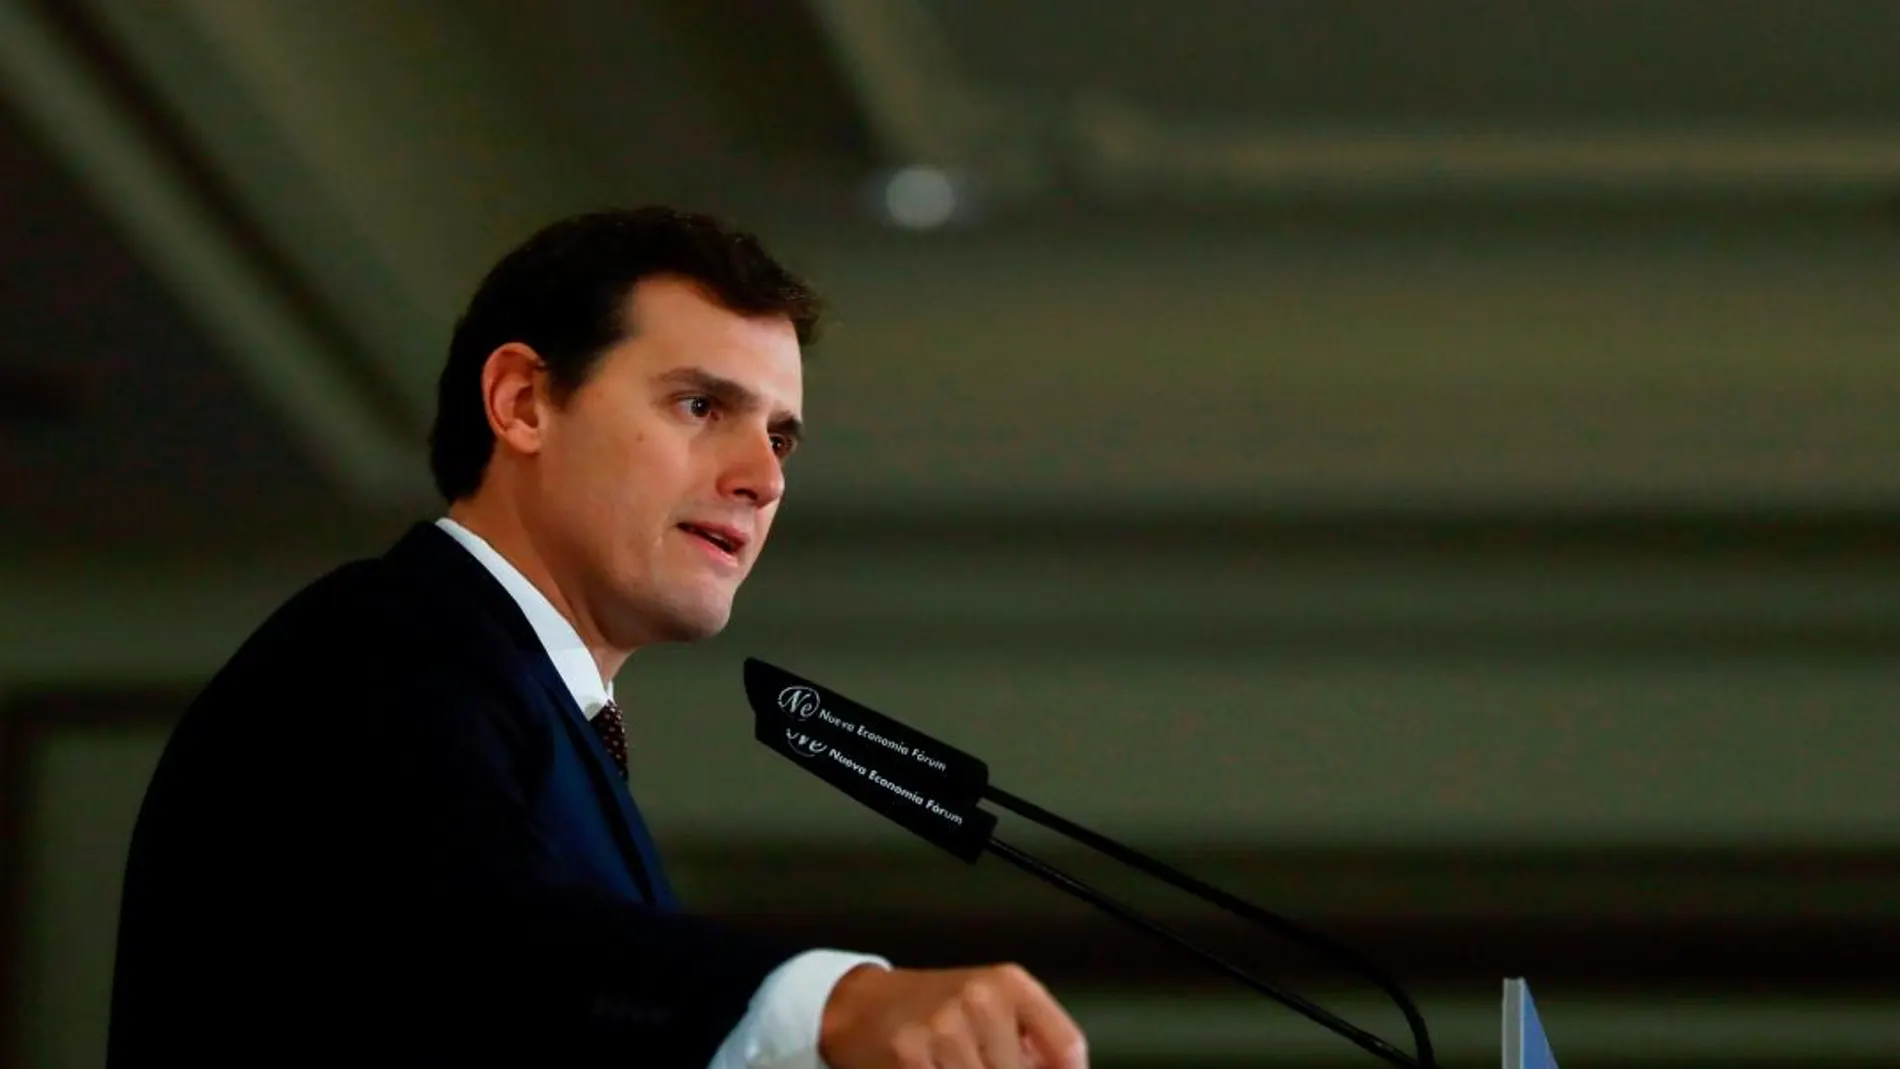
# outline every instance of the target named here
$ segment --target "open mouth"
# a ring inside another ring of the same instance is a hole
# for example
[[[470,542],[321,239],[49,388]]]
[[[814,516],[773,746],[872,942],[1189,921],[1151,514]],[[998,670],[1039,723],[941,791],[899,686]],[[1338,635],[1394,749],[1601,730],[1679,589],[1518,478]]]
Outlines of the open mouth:
[[[678,526],[683,531],[701,539],[727,554],[735,556],[743,545],[743,541],[726,532],[718,530],[687,523],[683,523]]]

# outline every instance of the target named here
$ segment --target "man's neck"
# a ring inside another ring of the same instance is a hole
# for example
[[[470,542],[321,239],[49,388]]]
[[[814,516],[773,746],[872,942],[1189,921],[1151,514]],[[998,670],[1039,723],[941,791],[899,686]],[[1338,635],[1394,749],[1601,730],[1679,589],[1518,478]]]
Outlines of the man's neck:
[[[477,499],[466,499],[450,504],[446,516],[483,540],[535,587],[574,629],[592,656],[603,681],[613,680],[631,652],[613,648],[603,639],[586,614],[577,610],[562,588],[516,515],[510,511],[490,506]]]

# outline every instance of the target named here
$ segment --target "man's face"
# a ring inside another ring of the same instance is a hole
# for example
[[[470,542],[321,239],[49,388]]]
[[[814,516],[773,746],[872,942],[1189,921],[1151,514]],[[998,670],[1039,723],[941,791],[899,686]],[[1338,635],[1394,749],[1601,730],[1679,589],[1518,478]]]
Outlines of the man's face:
[[[544,410],[546,423],[523,518],[573,610],[586,616],[610,646],[629,650],[658,641],[688,641],[713,635],[726,625],[736,590],[760,555],[784,489],[782,464],[797,442],[802,401],[802,356],[793,324],[782,318],[751,318],[726,310],[685,280],[643,280],[630,296],[630,334],[605,353],[588,380],[559,406]]]

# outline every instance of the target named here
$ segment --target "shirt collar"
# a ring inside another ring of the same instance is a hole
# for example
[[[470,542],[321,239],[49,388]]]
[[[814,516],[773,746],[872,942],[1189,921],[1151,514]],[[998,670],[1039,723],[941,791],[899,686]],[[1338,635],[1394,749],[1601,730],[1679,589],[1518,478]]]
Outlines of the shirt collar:
[[[454,520],[441,516],[434,523],[459,543],[494,576],[521,609],[546,651],[553,665],[585,716],[590,720],[613,696],[612,681],[603,681],[596,662],[569,620],[561,614],[543,593],[485,540]]]

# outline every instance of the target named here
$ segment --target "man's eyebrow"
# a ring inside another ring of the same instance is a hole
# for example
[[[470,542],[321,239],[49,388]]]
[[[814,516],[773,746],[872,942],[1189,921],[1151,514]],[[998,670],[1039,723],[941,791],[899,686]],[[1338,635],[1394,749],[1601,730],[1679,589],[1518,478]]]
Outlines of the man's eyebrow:
[[[661,381],[706,394],[731,411],[746,412],[757,410],[762,405],[762,399],[758,393],[738,382],[697,367],[683,367],[668,372],[660,377]],[[796,441],[804,437],[805,429],[802,420],[787,411],[775,414],[767,428],[773,433],[783,435]]]

